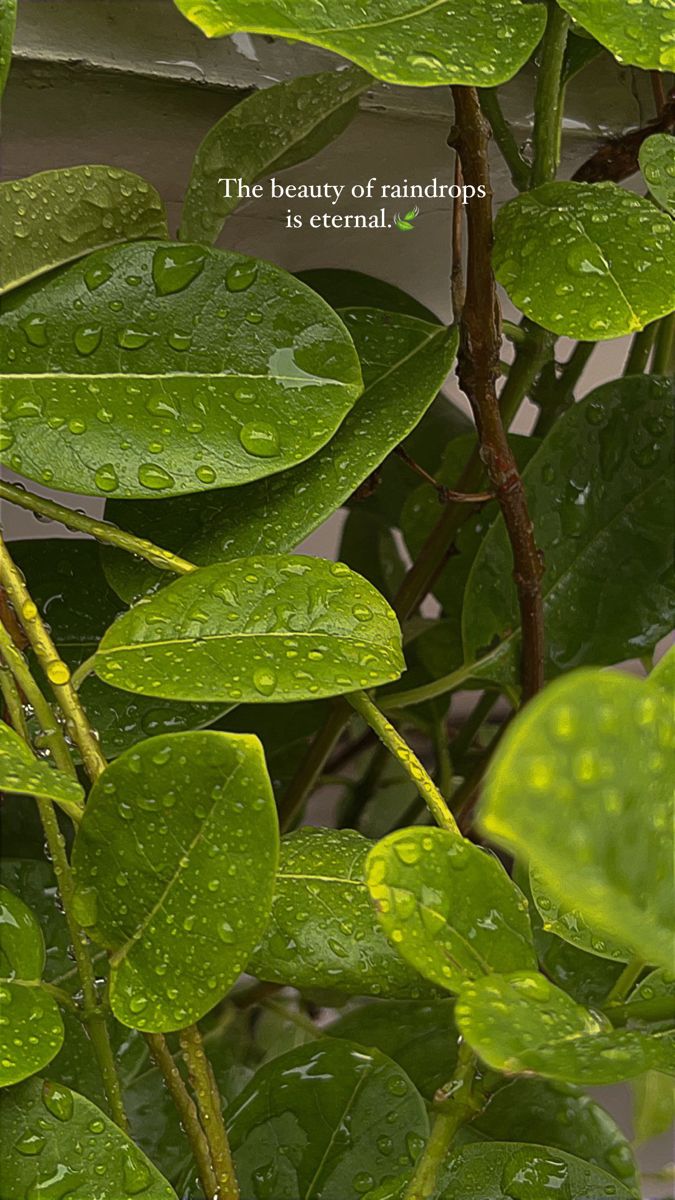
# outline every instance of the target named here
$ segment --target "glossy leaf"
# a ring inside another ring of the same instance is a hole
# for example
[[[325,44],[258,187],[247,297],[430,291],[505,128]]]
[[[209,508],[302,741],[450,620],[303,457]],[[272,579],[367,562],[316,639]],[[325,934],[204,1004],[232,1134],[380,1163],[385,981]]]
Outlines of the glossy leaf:
[[[0,184],[0,293],[13,289],[51,270],[103,247],[140,239],[166,237],[168,233],[164,206],[156,190],[141,177],[117,168],[101,166],[76,166],[42,172],[36,175]],[[39,337],[42,327],[38,322],[32,326],[33,337]]]
[[[142,1194],[143,1200],[177,1200],[175,1192],[133,1142],[98,1108],[83,1096],[62,1085],[36,1078],[2,1094],[0,1101],[4,1147],[2,1151],[3,1181],[12,1181],[12,1196],[67,1196],[69,1200],[117,1200]]]
[[[367,1051],[351,1043],[332,1039],[303,1046],[278,1057],[260,1069],[227,1113],[228,1130],[242,1196],[254,1195],[262,1181],[273,1200],[356,1200],[398,1167],[403,1156],[406,1166],[413,1163],[429,1130],[424,1102],[402,1070],[377,1050]]]
[[[668,700],[660,691],[628,676],[580,670],[552,684],[513,722],[498,746],[486,777],[480,813],[480,826],[491,837],[529,860],[552,898],[578,910],[596,936],[615,938],[644,960],[667,967],[673,962],[675,915],[673,908],[673,728]]]
[[[112,950],[110,996],[112,1011],[123,1024],[146,1030],[172,1030],[194,1022],[216,1004],[239,975],[269,916],[278,851],[276,811],[260,745],[256,738],[215,732],[194,732],[151,738],[114,761],[94,784],[73,850],[78,918],[94,941]]]
[[[533,1072],[565,1082],[584,1084],[609,1084],[634,1076],[659,1065],[663,1051],[670,1052],[675,1034],[668,1031],[645,1032],[641,1029],[614,1029],[607,1018],[581,1006],[539,974],[515,972],[489,976],[464,985],[456,1003],[455,1012],[458,1029],[482,1060],[491,1068],[509,1073]]]
[[[426,1004],[416,1001],[388,1001],[365,1004],[341,1016],[324,1030],[332,1036],[354,1042],[366,1048],[374,1047],[398,1063],[424,1097],[431,1102],[436,1091],[452,1077],[457,1059],[457,1035],[454,1023],[454,1001],[447,998]]]
[[[416,998],[429,994],[428,984],[402,960],[384,936],[373,911],[364,878],[364,865],[372,843],[352,830],[304,828],[283,838],[271,919],[247,969],[259,978],[300,988],[332,988],[358,995]]]
[[[356,308],[375,308],[388,313],[400,313],[433,323],[439,323],[436,314],[406,291],[382,279],[353,270],[340,268],[311,268],[296,273],[296,277],[319,294],[336,310]]]
[[[668,633],[675,618],[671,538],[673,469],[673,387],[666,378],[635,376],[603,385],[570,409],[556,424],[523,473],[537,539],[546,567],[542,585],[546,631],[546,673],[550,676],[583,664],[606,665],[652,651],[658,639]],[[473,661],[498,641],[503,643],[483,669],[486,677],[515,683],[520,632],[516,591],[511,579],[511,550],[501,518],[483,539],[467,585],[463,613],[463,631],[466,661]]]
[[[63,976],[72,973],[73,963],[69,953],[69,936],[64,914],[57,901],[57,884],[51,864],[43,860],[22,859],[3,857],[0,861],[0,881],[5,888],[19,896],[35,916],[45,941],[46,956],[40,973],[46,981],[61,982]],[[3,836],[3,852],[6,853]]]
[[[0,788],[10,792],[53,800],[71,810],[82,808],[84,792],[77,780],[37,759],[25,741],[10,727],[0,720]]]
[[[624,1019],[631,1028],[643,1030],[646,1034],[659,1034],[659,1055],[654,1065],[662,1071],[675,1076],[675,975],[660,968],[645,975],[630,994],[625,1006]]]
[[[404,666],[400,646],[400,631],[392,609],[373,587],[342,564],[301,556],[260,556],[204,568],[182,578],[119,618],[104,635],[93,666],[100,678],[126,690],[177,699],[268,702],[318,698],[371,687],[399,676]]]
[[[209,131],[197,150],[181,218],[180,237],[184,240],[210,243],[216,240],[225,218],[241,203],[233,181],[229,186],[225,181],[239,179],[249,186],[260,179],[293,166],[316,154],[346,128],[358,111],[358,96],[368,85],[370,76],[356,67],[342,72],[333,71],[292,79],[254,92],[234,106]]]
[[[294,775],[299,761],[308,750],[315,735],[329,714],[329,702],[317,701],[289,704],[245,704],[234,707],[216,724],[216,728],[230,732],[253,733],[259,738],[263,746],[267,768],[275,793],[279,795]]]
[[[11,63],[12,47],[16,18],[16,12],[17,0],[0,0],[0,94],[1,96],[5,86]]]
[[[457,332],[409,317],[358,307],[340,312],[360,356],[365,391],[330,442],[307,462],[280,474],[237,489],[164,502],[128,504],[108,503],[106,513],[112,520],[203,565],[252,553],[280,553],[295,547],[338,508],[420,421],[435,397],[454,361],[457,347]],[[158,578],[155,569],[119,554],[106,554],[106,570],[115,590],[129,601],[146,592]]]
[[[630,0],[580,0],[561,0],[561,5],[573,19],[586,29],[622,63],[637,66],[647,70],[666,71],[675,69],[675,38],[673,34],[672,7],[667,3],[636,4]]]
[[[429,980],[451,991],[458,991],[464,981],[517,965],[528,968],[536,964],[525,900],[496,858],[469,842],[443,830],[412,827],[391,833],[370,851],[365,870],[368,889],[384,931],[399,953]]]
[[[639,153],[640,168],[653,197],[671,216],[675,216],[675,140],[672,134],[660,133],[649,137],[642,143]]]
[[[561,1150],[523,1143],[495,1142],[488,1145],[482,1144],[465,1146],[452,1152],[443,1164],[435,1200],[545,1200],[599,1200],[607,1196],[614,1200],[634,1200],[635,1193],[605,1171]]]
[[[55,1057],[63,1041],[64,1033],[63,1024],[56,1001],[40,984],[45,961],[45,946],[39,923],[34,915],[21,899],[3,886],[0,890],[0,1010],[2,1014],[0,1025],[0,1088],[17,1083],[42,1068]]]
[[[497,215],[493,259],[496,276],[515,305],[533,320],[558,334],[593,341],[619,337],[639,329],[675,308],[675,226],[649,201],[611,183],[556,182],[543,185],[508,202]]]
[[[611,938],[599,938],[588,925],[582,913],[559,902],[550,895],[535,871],[530,871],[531,894],[543,921],[543,928],[584,951],[620,962],[627,962],[634,956],[631,949],[621,945]]]
[[[277,472],[311,456],[329,440],[362,390],[359,360],[343,323],[321,299],[276,266],[236,254],[188,244],[142,242],[99,252],[37,286],[28,286],[6,301],[0,327],[0,345],[7,368],[4,375],[5,425],[3,460],[20,473],[59,488],[92,495],[150,498],[233,486]]]
[[[308,42],[333,50],[358,63],[375,77],[393,83],[416,86],[456,83],[461,84],[494,85],[512,77],[529,57],[543,32],[544,16],[540,5],[524,6],[516,0],[479,0],[449,0],[449,4],[416,7],[412,0],[382,0],[366,15],[356,0],[339,0],[328,10],[317,11],[308,0],[291,5],[287,0],[269,0],[253,9],[243,0],[175,0],[177,7],[209,37],[227,36],[240,31],[269,34]]]

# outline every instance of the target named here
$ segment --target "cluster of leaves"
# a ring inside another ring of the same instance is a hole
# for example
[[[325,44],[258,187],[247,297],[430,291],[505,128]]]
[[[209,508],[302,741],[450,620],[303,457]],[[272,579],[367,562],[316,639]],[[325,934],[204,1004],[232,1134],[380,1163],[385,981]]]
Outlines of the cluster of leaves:
[[[222,198],[218,178],[236,173],[249,183],[307,159],[346,129],[373,77],[410,86],[496,87],[540,49],[536,152],[554,156],[559,124],[540,97],[561,101],[572,67],[608,49],[621,62],[660,72],[675,64],[672,15],[663,4],[451,0],[424,8],[383,0],[366,23],[362,6],[175,0],[209,37],[245,30],[302,39],[339,52],[356,65],[274,86],[238,103],[198,147],[176,241],[169,239],[162,200],[144,179],[106,166],[71,167],[0,185],[2,461],[29,481],[106,500],[102,522],[5,483],[1,496],[94,536],[86,541],[49,537],[2,548],[0,786],[5,794],[0,922],[0,1061],[3,1200],[217,1197],[221,1200],[619,1200],[640,1194],[633,1151],[624,1134],[583,1088],[634,1078],[641,1136],[663,1129],[673,1108],[675,993],[672,826],[674,651],[642,680],[602,669],[652,652],[672,624],[672,382],[668,368],[675,302],[675,149],[669,133],[644,138],[639,156],[648,196],[607,183],[537,182],[497,120],[494,132],[523,188],[495,221],[494,273],[523,315],[502,399],[506,425],[528,394],[540,410],[533,437],[510,437],[542,560],[545,688],[502,730],[489,718],[498,694],[519,708],[523,637],[510,529],[495,500],[452,507],[449,488],[486,487],[472,426],[438,394],[457,357],[459,334],[399,289],[353,272],[315,269],[300,276],[213,245],[237,201]],[[595,342],[633,333],[627,373],[575,401],[575,381]],[[350,506],[337,563],[290,552],[340,506]],[[313,789],[328,781],[341,790],[336,828],[296,826]],[[6,78],[15,6],[0,0],[0,77]],[[448,708],[458,687],[476,692],[474,710],[458,730]],[[567,363],[554,359],[556,336],[579,339]],[[402,445],[427,478],[421,483],[393,452]],[[417,610],[431,589],[441,611],[434,621]]]

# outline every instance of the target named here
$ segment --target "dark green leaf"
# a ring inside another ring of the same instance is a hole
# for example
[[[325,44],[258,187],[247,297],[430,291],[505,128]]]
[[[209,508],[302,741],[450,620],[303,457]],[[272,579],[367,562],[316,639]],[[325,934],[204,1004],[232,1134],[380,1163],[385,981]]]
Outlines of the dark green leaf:
[[[317,10],[309,0],[290,5],[287,0],[267,0],[252,10],[246,0],[174,0],[180,10],[210,37],[228,36],[239,31],[269,34],[314,43],[352,59],[380,80],[412,86],[427,86],[452,83],[490,86],[510,79],[529,57],[543,32],[544,18],[541,4],[523,5],[517,0],[479,0],[452,0],[419,8],[410,0],[381,0],[369,14],[353,0],[338,0],[329,9]]]
[[[139,176],[117,168],[101,166],[77,166],[46,171],[29,177],[0,184],[0,293],[8,291],[44,273],[100,248],[138,239],[166,237],[168,232],[163,204],[156,190]],[[30,328],[34,339],[46,331],[38,319]]]
[[[535,963],[526,901],[496,858],[470,843],[441,829],[412,828],[392,832],[371,850],[365,867],[366,881],[384,931],[401,955],[429,980],[451,991],[458,991],[465,980],[518,965],[531,968]]]
[[[672,8],[666,3],[635,4],[634,0],[612,0],[611,4],[604,0],[561,0],[561,4],[571,17],[592,34],[600,43],[608,48],[620,63],[634,65],[646,70],[666,71],[675,69],[675,41],[673,37]]]
[[[457,1055],[457,1035],[454,1023],[454,1000],[446,999],[426,1004],[415,1001],[386,1001],[363,1005],[341,1017],[325,1030],[333,1036],[352,1041],[369,1048],[374,1047],[399,1064],[425,1098],[431,1102],[437,1089],[451,1079],[455,1068]]]
[[[399,287],[376,277],[352,270],[337,268],[314,268],[296,273],[296,277],[319,294],[335,309],[374,308],[390,313],[398,313],[414,317],[432,323],[439,323],[435,313]]]
[[[88,494],[151,498],[232,486],[273,474],[310,457],[329,440],[363,389],[358,358],[345,327],[325,302],[277,266],[235,254],[187,244],[144,242],[101,251],[39,285],[28,286],[6,301],[0,329],[4,374],[5,418],[4,461],[23,474],[62,489]]]
[[[0,1013],[0,1088],[21,1081],[49,1063],[58,1052],[64,1037],[63,1023],[55,999],[40,985],[45,959],[45,947],[40,925],[34,915],[21,899],[3,886],[0,890]]]
[[[70,942],[65,917],[57,901],[57,886],[53,870],[49,862],[26,859],[22,860],[8,857],[0,859],[0,880],[3,886],[20,896],[36,917],[46,943],[46,957],[42,974],[47,981],[61,983],[66,975],[74,975],[74,964],[68,953]]]
[[[386,939],[375,917],[364,879],[364,864],[372,844],[355,831],[305,828],[287,836],[281,842],[281,854],[270,923],[249,964],[249,971],[262,979],[303,988],[332,988],[358,995],[416,998],[429,994],[428,984],[398,956]]]
[[[197,1020],[220,999],[239,975],[267,920],[271,904],[278,849],[276,811],[260,745],[253,737],[214,732],[191,732],[148,739],[113,762],[94,785],[74,845],[77,916],[93,940],[112,950],[110,996],[112,1010],[121,1022],[137,1029],[175,1030]]]
[[[608,182],[594,184],[561,182],[546,184],[513,199],[500,210],[495,224],[494,271],[513,302],[530,318],[558,334],[593,341],[618,337],[639,329],[675,308],[675,225],[649,201]]]
[[[4,90],[11,63],[12,47],[16,18],[16,10],[17,0],[0,0],[0,96]]]
[[[408,1166],[415,1160],[429,1129],[423,1101],[403,1071],[377,1050],[367,1051],[351,1043],[332,1039],[297,1048],[277,1058],[260,1069],[227,1114],[229,1135],[243,1197],[261,1193],[261,1185],[274,1200],[357,1200],[367,1190],[400,1168],[402,1157]]]
[[[0,1095],[4,1147],[2,1154],[4,1184],[12,1190],[2,1189],[3,1197],[66,1197],[70,1200],[118,1200],[142,1195],[143,1200],[177,1200],[176,1194],[146,1157],[105,1114],[87,1099],[63,1085],[36,1078]]]
[[[77,780],[37,759],[28,745],[15,731],[0,720],[0,788],[15,793],[50,799],[62,805],[67,811],[76,812],[82,807],[84,792]]]
[[[675,139],[671,133],[659,133],[649,137],[642,143],[639,153],[640,168],[651,193],[656,200],[671,216],[675,216]]]
[[[295,165],[313,156],[342,132],[358,112],[358,96],[368,85],[370,76],[356,67],[342,72],[333,71],[297,78],[255,91],[228,111],[208,132],[196,153],[181,219],[180,237],[184,240],[211,243],[216,240],[225,219],[240,202],[235,179],[249,185],[262,178]]]
[[[614,1176],[561,1150],[521,1143],[496,1142],[489,1145],[480,1144],[465,1146],[453,1152],[443,1164],[439,1189],[434,1200],[604,1200],[605,1196],[617,1200],[634,1200],[635,1193],[617,1181]]]
[[[177,699],[268,702],[318,698],[371,687],[398,677],[404,666],[400,645],[401,634],[392,609],[373,587],[342,564],[302,556],[268,556],[242,559],[205,568],[180,579],[118,619],[103,637],[93,665],[99,677],[126,690]]]

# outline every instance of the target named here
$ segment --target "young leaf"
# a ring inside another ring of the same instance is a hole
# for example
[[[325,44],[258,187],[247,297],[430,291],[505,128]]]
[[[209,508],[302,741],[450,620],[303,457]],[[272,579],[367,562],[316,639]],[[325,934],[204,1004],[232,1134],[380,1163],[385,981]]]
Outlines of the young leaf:
[[[675,913],[673,909],[673,749],[670,704],[661,691],[627,676],[587,670],[575,672],[550,685],[513,722],[498,747],[488,770],[480,812],[480,826],[490,837],[529,860],[552,898],[578,910],[596,936],[614,938],[646,962],[667,967],[672,964],[675,941]]]
[[[370,77],[358,68],[353,67],[341,72],[332,71],[293,79],[256,91],[233,107],[209,131],[197,151],[181,217],[180,236],[182,240],[211,243],[216,240],[225,219],[240,202],[237,188],[229,195],[236,178],[248,185],[275,172],[282,171],[311,157],[344,131],[358,111],[358,95],[369,85]]]
[[[675,216],[675,139],[671,133],[659,133],[649,137],[642,143],[639,153],[640,168],[651,193],[654,198],[671,216]]]
[[[619,944],[612,938],[598,937],[588,925],[583,915],[574,907],[570,908],[550,896],[541,879],[534,870],[530,870],[531,894],[537,909],[542,917],[544,929],[584,951],[616,961],[627,963],[633,956],[632,950]]]
[[[177,1200],[176,1193],[130,1139],[99,1109],[83,1096],[61,1084],[35,1078],[0,1095],[0,1113],[3,1128],[2,1179],[12,1183],[12,1196],[67,1196],[68,1200],[114,1200],[141,1195],[144,1200]]]
[[[387,941],[375,917],[364,879],[364,864],[372,843],[352,830],[304,828],[283,838],[270,923],[247,968],[259,978],[299,988],[330,988],[358,995],[418,998],[429,993],[428,983],[405,963]]]
[[[443,1164],[435,1200],[543,1200],[558,1198],[564,1200],[597,1200],[606,1197],[616,1200],[636,1200],[634,1191],[603,1170],[559,1149],[513,1142],[468,1145],[452,1151]]]
[[[21,473],[58,488],[86,494],[150,498],[231,486],[272,474],[311,456],[328,441],[363,389],[357,354],[343,324],[326,303],[280,268],[258,260],[188,244],[141,242],[100,252],[37,286],[28,286],[6,301],[0,325],[5,406],[4,461]]]
[[[424,1097],[431,1102],[436,1090],[452,1078],[457,1058],[457,1036],[454,1024],[454,1001],[448,998],[426,1004],[416,1001],[388,1001],[366,1004],[350,1011],[324,1030],[332,1036],[357,1043],[362,1046],[377,1049],[398,1063]]]
[[[525,900],[494,856],[442,829],[412,828],[392,832],[371,850],[365,866],[366,883],[384,931],[401,955],[429,980],[451,991],[458,991],[465,980],[518,965],[528,969],[536,964]]]
[[[0,97],[4,90],[11,63],[13,37],[15,28],[17,0],[0,0]]]
[[[0,890],[0,1007],[3,1019],[0,1025],[0,1088],[17,1083],[43,1067],[53,1059],[62,1045],[64,1034],[63,1024],[56,1001],[41,985],[40,981],[45,961],[45,946],[39,923],[31,911],[20,898],[3,886]]]
[[[42,274],[103,247],[141,239],[166,237],[168,233],[164,207],[157,191],[141,177],[121,169],[102,166],[76,166],[42,172],[29,177],[0,184],[0,294],[22,285]],[[29,328],[33,338],[39,338],[44,328],[38,321]]]
[[[479,0],[453,0],[420,8],[411,0],[382,0],[366,21],[363,8],[352,0],[336,0],[329,10],[318,12],[309,0],[302,0],[290,7],[286,0],[266,0],[252,11],[245,0],[174,0],[180,11],[210,37],[228,36],[239,31],[270,34],[317,44],[353,60],[380,80],[412,86],[429,86],[448,83],[491,86],[510,79],[528,59],[543,33],[544,15],[539,4],[524,6],[517,0]]]
[[[79,811],[83,807],[84,791],[77,781],[43,761],[38,760],[24,740],[12,729],[0,720],[0,789],[15,793],[49,799],[63,806],[66,811]]]
[[[332,1039],[302,1046],[274,1059],[258,1071],[227,1113],[228,1130],[242,1196],[254,1195],[263,1176],[268,1195],[276,1200],[357,1200],[368,1187],[377,1185],[404,1160],[412,1165],[429,1131],[424,1102],[402,1070],[377,1050],[368,1051],[352,1043]]]
[[[209,566],[182,578],[117,619],[102,639],[93,666],[100,678],[125,690],[185,700],[276,702],[318,698],[371,687],[398,677],[403,669],[400,630],[392,609],[373,587],[342,564],[301,556],[260,556]]]
[[[585,663],[607,666],[638,654],[651,653],[657,641],[671,629],[675,615],[672,581],[673,429],[673,386],[667,378],[635,376],[605,384],[577,403],[558,421],[522,474],[538,543],[546,565],[542,585],[546,631],[546,672],[550,676]],[[515,683],[520,632],[516,591],[511,579],[511,549],[501,517],[483,539],[467,584],[463,610],[463,630],[466,662],[473,661],[499,640],[504,644],[485,669],[486,677]]]
[[[611,183],[553,182],[517,196],[500,210],[495,225],[494,266],[496,275],[515,305],[534,321],[560,335],[594,341],[624,336],[675,309],[675,225],[649,201]]]
[[[623,64],[638,66],[644,70],[667,71],[675,69],[675,45],[673,37],[672,8],[667,4],[635,4],[633,0],[612,0],[612,4],[604,0],[561,0],[561,5],[577,23],[586,29]]]
[[[93,786],[73,850],[77,916],[91,938],[114,952],[111,961],[110,1005],[122,1024],[145,1030],[174,1030],[195,1022],[225,994],[242,970],[269,916],[278,854],[278,833],[275,806],[260,744],[254,737],[214,732],[192,732],[149,739],[113,762]]]

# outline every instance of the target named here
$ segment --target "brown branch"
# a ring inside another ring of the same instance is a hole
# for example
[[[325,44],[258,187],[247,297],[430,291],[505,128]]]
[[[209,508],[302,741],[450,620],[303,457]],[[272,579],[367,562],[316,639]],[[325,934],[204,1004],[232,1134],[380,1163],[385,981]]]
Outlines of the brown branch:
[[[628,178],[639,170],[639,151],[644,141],[654,133],[675,131],[675,89],[671,89],[660,108],[656,118],[640,128],[631,130],[617,137],[613,137],[602,144],[577,170],[572,177],[573,181],[593,183],[607,181],[620,182]]]
[[[457,126],[456,143],[466,184],[477,189],[467,209],[468,245],[466,293],[461,325],[458,370],[460,384],[470,400],[478,431],[482,459],[486,468],[490,484],[497,496],[511,543],[522,628],[522,655],[521,672],[523,696],[525,701],[543,687],[544,631],[541,589],[542,563],[536,544],[524,489],[504,428],[496,390],[501,342],[501,318],[491,261],[492,231],[492,203],[488,158],[489,127],[482,113],[476,89],[454,85],[453,90]]]
[[[457,188],[455,198],[453,202],[452,223],[452,256],[451,279],[451,291],[453,311],[453,321],[458,324],[461,319],[465,298],[464,287],[462,253],[463,239],[463,208],[460,198],[463,185],[463,177],[460,156],[455,154],[455,177],[454,182]]]
[[[453,490],[438,481],[409,455],[400,444],[395,451],[402,461],[422,479],[433,487],[442,503],[452,502],[457,503],[482,504],[494,499],[494,495],[490,492],[466,493]]]

